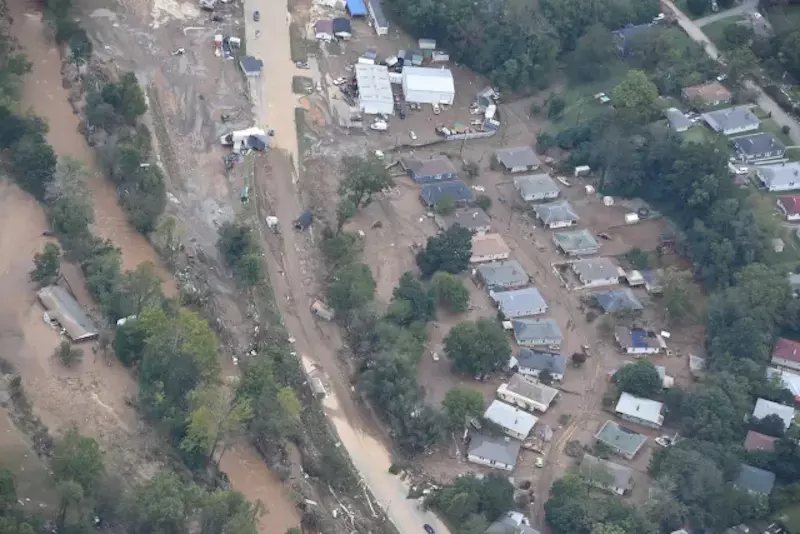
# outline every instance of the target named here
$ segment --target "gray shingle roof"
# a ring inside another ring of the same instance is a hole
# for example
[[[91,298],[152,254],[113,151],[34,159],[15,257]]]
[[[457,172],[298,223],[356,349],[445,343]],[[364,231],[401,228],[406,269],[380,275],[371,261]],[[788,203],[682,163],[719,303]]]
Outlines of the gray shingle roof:
[[[475,433],[477,434],[472,434],[468,450],[468,454],[478,456],[506,464],[515,465],[521,445],[520,441],[503,437],[497,438]]]
[[[529,283],[529,276],[525,270],[519,262],[515,260],[506,260],[508,261],[486,263],[481,265],[476,268],[476,274],[486,286],[489,289],[506,289],[523,286]]]
[[[541,534],[531,527],[528,520],[521,512],[509,511],[493,522],[485,532],[485,534]]]
[[[759,177],[767,187],[781,188],[789,185],[800,184],[800,162],[789,162],[785,164],[767,165],[759,166],[757,170]]]
[[[552,373],[563,375],[566,370],[566,358],[563,354],[540,351],[528,348],[521,347],[517,359],[518,365],[521,369],[525,368],[540,371],[546,370]]]
[[[692,126],[692,122],[687,118],[685,114],[678,109],[673,107],[665,110],[665,115],[672,128],[677,131],[683,130]]]
[[[583,283],[591,283],[591,282],[614,278],[619,276],[619,270],[617,265],[609,258],[603,257],[593,258],[577,260],[571,263],[572,269],[580,278]]]
[[[474,207],[472,208],[459,208],[449,215],[436,215],[435,219],[437,223],[441,228],[446,230],[456,224],[471,230],[472,231],[491,227],[491,220],[486,212],[480,208]]]
[[[732,143],[738,151],[749,156],[755,156],[771,152],[785,150],[785,145],[771,133],[767,132],[762,132],[738,137],[730,139]]]
[[[555,320],[551,319],[520,319],[512,321],[515,337],[520,344],[532,344],[542,339],[557,341],[559,344],[563,338],[560,328]]]
[[[647,440],[646,436],[620,425],[608,419],[595,436],[596,439],[609,445],[615,448],[620,449],[634,456]]]
[[[582,475],[587,476],[596,476],[596,471],[599,469],[606,471],[613,481],[605,486],[619,488],[626,490],[632,489],[633,485],[633,472],[630,468],[586,454],[585,453],[579,469]]]
[[[625,288],[612,289],[592,292],[592,296],[605,313],[612,313],[622,311],[635,311],[642,310],[643,306],[637,297],[633,293],[631,289]]]
[[[760,121],[750,109],[750,106],[737,106],[708,112],[702,115],[703,118],[711,128],[718,132],[723,132],[729,130],[743,128],[748,128],[755,129],[759,127]]]
[[[413,175],[411,177],[425,177],[450,174],[457,175],[457,170],[449,159],[445,157],[438,157],[429,159],[405,158],[401,161],[403,168]]]
[[[552,178],[545,173],[515,177],[513,183],[523,198],[532,197],[542,197],[546,198],[560,193],[560,189]]]
[[[517,394],[538,403],[548,406],[558,394],[558,390],[540,383],[532,381],[517,373],[512,376],[505,385],[507,390]]]
[[[490,295],[502,313],[508,318],[520,317],[537,314],[532,312],[544,313],[547,308],[547,304],[537,288],[529,287],[527,288],[497,292],[492,291]]]
[[[535,205],[534,210],[541,221],[545,224],[551,224],[561,222],[576,222],[580,220],[570,203],[565,200]]]
[[[771,472],[746,464],[742,464],[739,474],[734,482],[734,486],[743,490],[761,494],[768,495],[772,492],[775,482],[775,474]]]
[[[66,332],[70,339],[74,341],[88,340],[98,336],[98,328],[73,296],[60,286],[53,285],[42,288],[38,291],[37,296],[47,311],[50,318],[57,321]]]
[[[540,162],[538,155],[527,145],[522,147],[517,147],[500,149],[495,152],[496,159],[506,168],[539,166]]]
[[[589,229],[583,229],[579,230],[562,232],[554,232],[553,238],[557,245],[563,250],[568,253],[575,253],[581,251],[588,254],[596,252],[599,248],[599,244]]]
[[[421,197],[428,206],[435,206],[440,200],[446,196],[450,196],[454,201],[458,202],[471,201],[473,197],[472,190],[461,181],[455,181],[451,182],[439,183],[425,185],[422,189]]]

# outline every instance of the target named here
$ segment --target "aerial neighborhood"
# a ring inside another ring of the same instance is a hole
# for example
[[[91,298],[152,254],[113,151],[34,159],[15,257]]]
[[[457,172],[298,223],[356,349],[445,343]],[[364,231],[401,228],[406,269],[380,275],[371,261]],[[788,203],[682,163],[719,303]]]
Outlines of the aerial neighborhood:
[[[800,431],[795,418],[800,396],[800,3],[783,0],[491,0],[274,0],[183,0],[93,5],[83,0],[49,0],[38,4],[0,0],[0,158],[3,169],[0,236],[3,454],[0,459],[4,531],[281,534],[361,532],[451,534],[800,534]]]

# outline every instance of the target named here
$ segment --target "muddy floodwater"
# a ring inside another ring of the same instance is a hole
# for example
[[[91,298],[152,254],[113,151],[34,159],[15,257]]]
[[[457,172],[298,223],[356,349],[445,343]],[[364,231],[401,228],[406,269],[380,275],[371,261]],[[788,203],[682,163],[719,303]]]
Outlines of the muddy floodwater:
[[[44,324],[31,284],[25,284],[34,253],[41,249],[45,241],[42,234],[48,227],[43,209],[36,201],[12,184],[0,183],[0,257],[0,289],[4,298],[0,310],[0,329],[8,334],[0,337],[3,355],[17,365],[26,386],[33,389],[32,401],[38,413],[51,428],[67,424],[70,417],[63,413],[65,401],[47,392],[48,386],[65,378],[76,382],[75,378],[60,376],[66,372],[52,362],[51,355],[59,340],[58,333]],[[68,93],[62,86],[60,54],[47,35],[41,14],[35,4],[17,1],[9,5],[14,21],[12,30],[34,68],[25,79],[22,106],[45,119],[49,126],[47,138],[59,157],[69,156],[82,162],[89,175],[88,185],[92,194],[95,214],[94,233],[112,240],[122,251],[123,268],[128,270],[147,260],[157,265],[166,295],[176,294],[175,281],[164,268],[157,254],[148,241],[128,224],[125,213],[118,204],[115,188],[101,172],[94,153],[78,130],[79,121],[68,101]],[[223,460],[221,469],[228,474],[233,487],[252,500],[261,500],[266,508],[259,527],[262,534],[281,534],[291,527],[299,526],[299,516],[282,483],[265,465],[254,448],[245,443],[230,447]],[[135,384],[132,378],[119,364],[108,365],[94,359],[83,364],[81,371],[91,370],[93,383],[110,385],[91,392],[79,390],[86,398],[70,397],[77,405],[87,400],[107,416],[103,424],[116,425],[122,441],[135,435],[127,425],[136,425],[137,418],[125,401],[126,395],[135,395]],[[98,423],[81,424],[81,430],[102,439],[111,433]],[[89,304],[84,288],[76,287],[76,295],[82,303]],[[79,410],[85,417],[89,422],[88,410]],[[71,266],[65,264],[65,269],[78,274]],[[108,446],[122,445],[118,443],[104,443]]]

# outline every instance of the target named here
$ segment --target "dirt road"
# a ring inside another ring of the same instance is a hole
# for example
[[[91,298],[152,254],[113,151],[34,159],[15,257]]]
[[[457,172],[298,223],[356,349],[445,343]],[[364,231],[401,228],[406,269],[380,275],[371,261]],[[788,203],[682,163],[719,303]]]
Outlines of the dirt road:
[[[746,88],[754,91],[757,95],[756,102],[761,108],[770,113],[779,126],[787,125],[790,127],[789,136],[795,145],[800,145],[800,122],[786,112],[752,80],[745,80]],[[676,18],[678,23],[690,38],[696,42],[700,43],[711,58],[720,61],[720,55],[718,49],[697,24],[687,16],[670,0],[661,0],[672,12]]]
[[[369,425],[369,417],[357,407],[351,395],[348,377],[341,370],[335,354],[342,344],[337,331],[332,328],[323,333],[317,326],[309,308],[312,288],[309,283],[308,255],[318,254],[309,236],[291,232],[290,222],[303,211],[297,184],[304,179],[295,169],[293,163],[299,162],[294,111],[298,101],[292,91],[292,77],[295,73],[295,65],[290,61],[288,5],[285,1],[246,0],[245,5],[247,52],[265,61],[260,83],[250,85],[257,124],[276,129],[273,147],[269,157],[271,170],[268,180],[262,171],[256,185],[258,194],[285,229],[281,239],[266,239],[269,275],[289,334],[295,338],[298,351],[327,373],[333,389],[325,402],[325,410],[354,463],[372,492],[400,532],[410,534],[419,532],[424,524],[431,524],[437,532],[447,534],[448,530],[433,514],[419,509],[415,502],[406,498],[408,490],[397,477],[388,473],[392,457],[382,442],[364,431]],[[260,11],[260,22],[254,23],[252,14],[256,9]],[[261,36],[254,36],[257,29]]]

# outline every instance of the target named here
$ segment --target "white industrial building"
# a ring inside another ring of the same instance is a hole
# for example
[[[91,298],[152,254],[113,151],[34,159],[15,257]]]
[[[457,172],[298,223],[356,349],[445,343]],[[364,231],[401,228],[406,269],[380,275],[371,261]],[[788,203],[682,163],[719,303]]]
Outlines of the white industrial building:
[[[453,105],[455,89],[452,73],[447,69],[408,66],[403,68],[403,74],[402,86],[406,101],[414,103],[441,104]]]
[[[394,101],[389,76],[388,67],[381,65],[376,65],[359,63],[355,65],[356,78],[359,91],[359,108],[362,113],[367,114],[379,114],[394,115]]]

